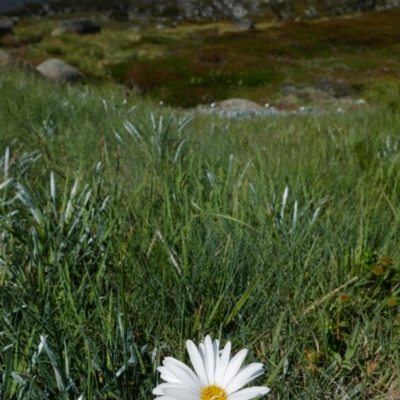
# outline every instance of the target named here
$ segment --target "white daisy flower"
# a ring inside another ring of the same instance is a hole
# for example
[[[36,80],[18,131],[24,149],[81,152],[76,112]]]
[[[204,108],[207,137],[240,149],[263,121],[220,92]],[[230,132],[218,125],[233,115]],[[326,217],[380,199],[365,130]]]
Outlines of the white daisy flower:
[[[197,349],[193,341],[187,340],[187,348],[195,373],[183,363],[173,357],[166,357],[162,366],[158,368],[162,378],[166,383],[160,383],[152,392],[158,396],[155,400],[249,400],[266,394],[271,390],[264,386],[246,388],[239,390],[251,381],[263,374],[264,370],[261,363],[253,363],[240,367],[247,354],[247,349],[242,350],[231,359],[230,356],[231,342],[227,342],[225,347],[220,353],[218,339],[213,342],[208,335]]]

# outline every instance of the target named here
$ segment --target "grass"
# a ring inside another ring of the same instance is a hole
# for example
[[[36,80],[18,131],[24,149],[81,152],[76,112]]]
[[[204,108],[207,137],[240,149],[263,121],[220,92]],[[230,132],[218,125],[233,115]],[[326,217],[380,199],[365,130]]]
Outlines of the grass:
[[[248,360],[264,362],[267,374],[257,381],[272,387],[271,399],[395,399],[399,392],[399,300],[400,256],[398,247],[399,225],[399,82],[374,81],[366,91],[370,105],[351,113],[230,120],[211,115],[195,115],[154,105],[142,97],[125,97],[113,86],[95,87],[56,85],[10,71],[0,75],[0,155],[0,283],[1,287],[0,392],[3,399],[149,399],[159,379],[156,368],[168,354],[187,362],[185,339],[201,340],[208,333],[224,342],[231,339],[234,349],[249,348]]]

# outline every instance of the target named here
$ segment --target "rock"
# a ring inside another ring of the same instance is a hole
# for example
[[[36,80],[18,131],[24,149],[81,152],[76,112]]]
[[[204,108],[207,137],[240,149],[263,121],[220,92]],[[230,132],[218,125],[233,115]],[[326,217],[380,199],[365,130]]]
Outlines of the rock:
[[[309,6],[309,8],[305,10],[305,14],[309,17],[311,18],[315,18],[318,14],[318,13],[314,6],[310,5],[312,6]]]
[[[248,12],[242,5],[238,4],[236,4],[233,8],[232,12],[234,17],[239,20],[243,19],[247,14]]]
[[[12,30],[14,23],[15,22],[11,19],[7,18],[0,20],[0,36],[13,33]]]
[[[80,79],[84,78],[84,74],[83,74],[78,70],[64,61],[57,59],[48,59],[42,63],[38,66],[36,68],[42,75],[50,79],[58,81],[76,81]]]
[[[12,57],[11,55],[6,52],[2,50],[0,50],[0,67],[3,67],[9,65],[10,61]]]
[[[254,102],[244,99],[236,98],[232,98],[234,99],[229,99],[216,103],[215,104],[213,108],[217,110],[226,111],[236,111],[240,110],[253,111],[265,111],[265,108]]]
[[[285,84],[281,86],[280,90],[281,92],[286,94],[291,93],[296,93],[297,89],[295,85],[291,84]]]
[[[57,28],[52,32],[52,35],[55,36],[62,34],[68,33],[85,34],[91,34],[100,32],[101,30],[100,26],[95,22],[91,20],[83,19],[76,19],[74,20],[70,20],[61,22]]]
[[[238,29],[247,30],[254,29],[255,27],[255,25],[253,21],[249,20],[245,19],[247,20],[242,20],[234,22],[230,25],[234,28]]]
[[[136,25],[131,25],[133,26],[130,26],[126,29],[129,31],[135,31],[137,32],[141,30],[141,27]]]
[[[15,68],[23,70],[28,73],[38,76],[42,76],[40,72],[36,70],[36,68],[32,65],[26,61],[18,58],[2,50],[0,50],[0,68],[3,67],[8,67]]]
[[[288,115],[287,111],[282,111],[278,110],[274,107],[269,106],[267,107],[263,107],[253,102],[243,99],[231,99],[216,103],[211,103],[209,107],[205,107],[203,104],[196,107],[195,112],[213,115],[217,114],[217,115],[231,119],[241,120],[246,118],[271,116],[276,115]]]

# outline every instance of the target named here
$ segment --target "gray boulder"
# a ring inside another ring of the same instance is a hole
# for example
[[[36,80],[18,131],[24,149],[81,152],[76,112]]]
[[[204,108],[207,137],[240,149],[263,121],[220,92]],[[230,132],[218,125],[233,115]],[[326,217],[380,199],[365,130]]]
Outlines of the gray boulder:
[[[61,22],[57,28],[52,32],[52,35],[55,36],[62,34],[72,33],[79,34],[92,34],[100,32],[101,30],[100,26],[95,22],[91,20],[83,19],[76,19],[74,20],[70,20]]]
[[[13,33],[12,30],[14,23],[15,22],[11,19],[7,18],[3,19],[0,19],[0,36]]]
[[[254,102],[244,99],[236,98],[228,99],[211,105],[217,110],[226,111],[243,111],[241,110],[250,111],[265,111],[265,108]]]
[[[236,29],[247,30],[254,29],[255,27],[255,25],[253,21],[245,19],[246,20],[241,20],[234,22],[233,22],[231,26]]]
[[[141,30],[141,27],[137,25],[133,25],[131,26],[130,26],[126,29],[129,31],[135,31],[137,32]]]
[[[84,78],[84,74],[72,66],[65,62],[61,60],[57,59],[48,59],[35,68],[44,76],[52,80],[61,81],[76,81]]]

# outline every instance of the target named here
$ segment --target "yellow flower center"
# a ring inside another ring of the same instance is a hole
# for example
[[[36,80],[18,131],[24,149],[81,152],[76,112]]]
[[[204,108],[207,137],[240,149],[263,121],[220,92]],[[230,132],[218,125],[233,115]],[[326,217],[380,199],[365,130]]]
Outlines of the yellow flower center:
[[[210,385],[212,386],[205,387],[201,392],[201,400],[227,400],[227,395],[224,389],[220,388],[221,387],[214,385]]]

